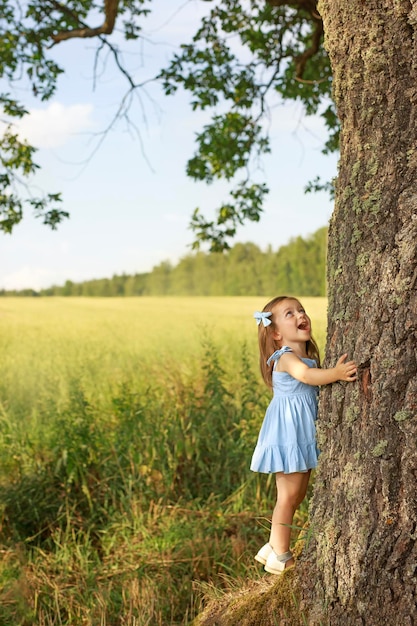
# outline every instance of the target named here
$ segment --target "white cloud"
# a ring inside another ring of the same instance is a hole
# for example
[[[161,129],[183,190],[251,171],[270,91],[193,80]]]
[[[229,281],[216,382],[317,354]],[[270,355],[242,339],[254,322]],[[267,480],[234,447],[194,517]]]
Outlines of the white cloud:
[[[64,145],[80,132],[92,129],[93,125],[92,115],[93,107],[91,104],[86,104],[64,105],[57,102],[53,102],[45,109],[33,109],[21,120],[16,124],[20,137],[25,139],[31,144],[41,148],[53,148]]]
[[[50,286],[53,284],[63,284],[67,277],[64,272],[60,271],[49,270],[41,267],[27,266],[23,266],[15,271],[3,276],[0,287],[7,290],[31,288],[37,290]]]

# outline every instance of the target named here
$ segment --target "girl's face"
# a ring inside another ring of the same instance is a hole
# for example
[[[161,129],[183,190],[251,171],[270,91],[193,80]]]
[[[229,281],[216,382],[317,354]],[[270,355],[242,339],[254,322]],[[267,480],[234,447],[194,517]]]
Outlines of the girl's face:
[[[275,324],[274,339],[278,341],[281,346],[286,345],[291,346],[291,344],[305,343],[311,339],[311,321],[301,304],[297,299],[289,298],[278,302],[272,310],[273,316],[273,320]]]

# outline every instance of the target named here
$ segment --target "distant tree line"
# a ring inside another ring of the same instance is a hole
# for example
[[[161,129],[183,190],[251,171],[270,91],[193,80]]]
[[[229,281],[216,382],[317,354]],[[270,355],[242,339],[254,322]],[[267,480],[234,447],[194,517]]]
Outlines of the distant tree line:
[[[326,296],[326,286],[325,273],[327,241],[327,227],[323,227],[307,238],[297,237],[274,252],[270,245],[265,252],[253,243],[238,243],[225,253],[206,253],[200,252],[184,256],[175,267],[170,262],[165,261],[153,268],[152,272],[130,275],[115,275],[111,278],[96,279],[77,283],[67,280],[63,286],[55,286],[37,291],[30,289],[15,291],[0,291],[1,296],[86,296],[93,297],[182,295],[195,296],[230,296],[257,295],[263,293],[290,293],[308,296]]]

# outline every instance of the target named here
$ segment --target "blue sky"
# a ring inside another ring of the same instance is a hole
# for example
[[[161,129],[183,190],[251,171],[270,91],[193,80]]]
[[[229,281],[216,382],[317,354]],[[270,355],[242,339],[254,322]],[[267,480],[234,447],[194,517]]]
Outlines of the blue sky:
[[[188,226],[191,214],[197,206],[208,216],[229,196],[225,182],[208,186],[188,179],[185,173],[186,163],[194,151],[194,136],[208,120],[208,114],[191,110],[187,93],[166,97],[157,84],[150,84],[132,106],[130,115],[137,132],[120,120],[98,146],[101,134],[113,117],[128,86],[109,60],[97,83],[92,86],[95,41],[70,40],[55,47],[52,54],[66,69],[53,99],[46,103],[33,100],[20,86],[15,92],[29,106],[30,114],[22,123],[19,133],[39,148],[36,161],[43,167],[33,183],[36,189],[63,193],[64,206],[72,216],[53,232],[28,214],[11,235],[0,234],[0,288],[38,288],[64,283],[66,279],[77,281],[123,273],[145,272],[166,259],[175,262],[190,252],[193,235]],[[305,118],[299,105],[278,103],[269,121],[273,152],[264,158],[257,176],[270,187],[262,221],[240,228],[235,241],[256,243],[263,249],[270,245],[276,249],[298,235],[306,236],[328,223],[333,207],[326,193],[304,195],[305,183],[319,175],[326,181],[336,175],[337,156],[322,156],[321,150],[326,134],[319,118]],[[188,42],[195,31],[200,17],[211,5],[200,1],[154,0],[152,17],[146,20],[144,31],[147,40],[125,46],[124,59],[137,80],[146,80],[167,64],[180,43]]]

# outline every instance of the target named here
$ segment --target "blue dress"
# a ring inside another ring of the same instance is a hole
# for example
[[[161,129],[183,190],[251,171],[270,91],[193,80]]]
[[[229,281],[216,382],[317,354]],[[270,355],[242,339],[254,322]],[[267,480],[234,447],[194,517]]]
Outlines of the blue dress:
[[[274,370],[272,374],[273,397],[266,411],[252,459],[250,469],[255,472],[268,473],[282,472],[286,473],[303,472],[316,467],[318,458],[315,423],[317,415],[318,387],[305,384],[297,380],[285,372],[278,372]],[[286,352],[291,352],[290,348],[285,346],[272,354],[268,361],[276,361]],[[316,367],[316,360],[303,358],[303,362],[310,367]]]

